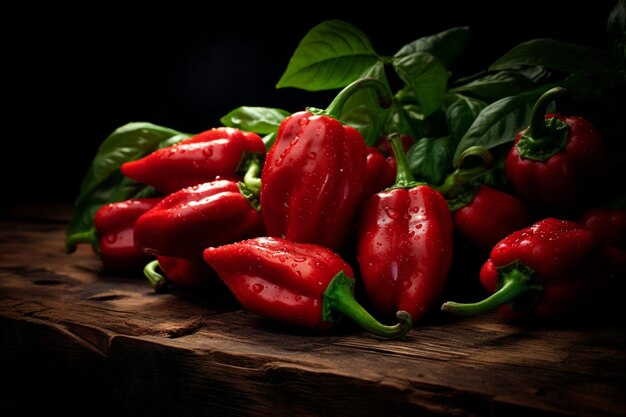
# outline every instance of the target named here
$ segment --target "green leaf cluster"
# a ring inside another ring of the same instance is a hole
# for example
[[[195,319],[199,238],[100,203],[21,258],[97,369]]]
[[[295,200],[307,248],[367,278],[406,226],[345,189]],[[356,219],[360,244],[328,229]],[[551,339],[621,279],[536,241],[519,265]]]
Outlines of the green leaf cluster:
[[[353,96],[346,104],[340,118],[360,131],[368,145],[373,145],[382,137],[394,132],[409,134],[415,141],[407,155],[412,172],[416,177],[433,184],[440,184],[453,168],[459,155],[469,147],[479,145],[491,150],[501,164],[506,150],[519,131],[528,125],[530,111],[537,98],[546,90],[557,85],[567,86],[579,102],[588,102],[592,98],[614,96],[625,87],[624,58],[626,45],[624,33],[625,1],[619,0],[607,23],[609,46],[606,50],[552,39],[534,39],[516,46],[479,73],[459,76],[453,73],[454,64],[465,54],[470,41],[470,28],[455,27],[433,35],[422,37],[401,47],[390,57],[375,52],[368,37],[356,27],[344,21],[333,20],[322,22],[307,33],[296,49],[276,87],[291,87],[309,91],[316,91],[341,88],[360,78],[373,77],[390,86],[389,79],[400,80],[400,86],[395,92],[392,106],[388,109],[379,108],[371,91],[364,90]]]

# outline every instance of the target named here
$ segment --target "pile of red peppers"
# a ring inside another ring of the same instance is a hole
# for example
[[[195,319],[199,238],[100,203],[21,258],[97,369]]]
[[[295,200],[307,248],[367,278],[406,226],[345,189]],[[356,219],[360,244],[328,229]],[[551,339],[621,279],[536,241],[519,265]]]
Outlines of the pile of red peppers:
[[[357,129],[340,121],[342,105],[356,92],[366,89],[375,93],[382,108],[390,105],[389,92],[374,78],[362,78],[344,88],[326,110],[309,108],[289,115],[281,123],[274,141],[266,145],[258,134],[220,126],[121,165],[121,174],[156,189],[156,197],[105,204],[96,212],[93,234],[73,237],[69,248],[81,242],[94,242],[105,269],[118,272],[143,271],[157,292],[171,284],[189,289],[226,287],[245,310],[273,320],[324,332],[345,319],[380,337],[401,337],[427,316],[438,313],[447,288],[458,242],[473,248],[472,256],[485,259],[480,270],[467,269],[462,279],[480,281],[486,291],[482,299],[443,303],[442,310],[463,315],[474,315],[497,309],[507,317],[564,318],[623,282],[626,269],[626,211],[622,208],[593,206],[591,196],[606,177],[606,153],[599,133],[585,118],[546,113],[547,105],[568,93],[563,87],[549,90],[537,101],[527,129],[521,131],[509,151],[504,168],[506,187],[489,180],[496,169],[491,152],[478,146],[467,149],[455,162],[455,170],[440,184],[430,184],[412,175],[404,152],[418,139],[388,131],[378,147],[368,146]],[[356,284],[365,291],[355,293]]]

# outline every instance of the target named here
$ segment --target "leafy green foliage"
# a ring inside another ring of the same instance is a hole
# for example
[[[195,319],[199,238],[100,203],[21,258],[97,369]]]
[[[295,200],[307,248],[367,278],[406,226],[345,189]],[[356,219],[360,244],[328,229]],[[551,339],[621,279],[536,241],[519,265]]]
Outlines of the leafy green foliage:
[[[568,73],[589,75],[608,76],[614,78],[618,76],[617,66],[606,51],[586,46],[569,43],[551,39],[535,39],[518,45],[512,49],[490,66],[490,70],[510,70],[522,66],[539,66]]]
[[[366,35],[354,26],[340,20],[330,20],[321,23],[309,31],[299,44],[290,61],[285,72],[277,83],[276,88],[293,87],[313,91],[340,88],[361,77],[365,74],[380,60]]]
[[[282,120],[290,114],[288,111],[274,108],[258,107],[242,106],[233,110],[219,120],[225,126],[232,127],[265,135],[276,132]]]

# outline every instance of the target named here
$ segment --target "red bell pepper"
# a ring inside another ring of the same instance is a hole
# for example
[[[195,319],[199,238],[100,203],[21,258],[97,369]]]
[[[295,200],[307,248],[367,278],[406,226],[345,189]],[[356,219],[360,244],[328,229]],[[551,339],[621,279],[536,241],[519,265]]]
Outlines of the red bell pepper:
[[[153,258],[136,247],[134,241],[134,225],[138,218],[160,202],[162,198],[138,198],[103,205],[96,212],[94,216],[94,228],[86,232],[73,235],[66,243],[69,252],[73,251],[77,243],[91,243],[95,250],[99,253],[104,269],[116,272],[125,272],[142,269],[146,262]]]
[[[204,252],[204,259],[217,273],[241,305],[250,312],[278,321],[319,330],[328,330],[342,317],[346,317],[354,321],[367,331],[382,337],[397,337],[406,333],[413,326],[408,313],[400,311],[396,315],[399,323],[392,326],[385,326],[374,319],[354,298],[354,275],[350,265],[329,249],[318,245],[292,242],[281,238],[261,237],[222,246],[207,248]]]
[[[135,243],[138,248],[150,254],[180,257],[196,261],[201,260],[203,250],[210,246],[217,246],[264,234],[262,219],[258,209],[253,206],[247,197],[251,194],[242,183],[225,180],[218,180],[182,189],[169,195],[153,208],[141,216],[135,224]]]
[[[505,173],[508,180],[513,184],[516,194],[535,211],[542,213],[571,214],[587,206],[602,189],[606,181],[608,160],[602,138],[589,121],[580,117],[566,117],[559,114],[544,114],[550,102],[567,94],[567,90],[557,87],[548,91],[541,96],[532,110],[530,126],[519,133],[505,161]]]
[[[125,176],[141,183],[149,185],[163,193],[168,194],[189,186],[209,182],[218,178],[235,180],[239,179],[237,172],[245,155],[250,154],[265,154],[265,147],[259,135],[234,128],[226,127],[219,127],[204,132],[171,146],[159,149],[140,159],[122,164],[121,171]]]
[[[360,133],[352,127],[344,125],[336,118],[349,96],[358,89],[369,87],[375,88],[380,94],[382,104],[386,105],[387,93],[379,81],[365,78],[352,83],[339,94],[326,111],[312,110],[295,113],[283,120],[279,128],[276,140],[268,152],[262,173],[261,205],[264,224],[270,236],[283,237],[291,241],[321,244],[332,249],[338,248],[343,242],[356,210],[364,184],[366,172],[366,145]]]
[[[493,161],[493,156],[485,147],[473,146],[463,152],[454,165],[458,168],[445,179],[442,185],[436,188],[446,199],[452,213],[453,226],[456,233],[478,251],[488,253],[496,243],[513,232],[522,228],[530,226],[533,222],[533,217],[524,203],[517,196],[499,190],[485,184],[478,183],[477,179],[486,175],[492,167]],[[468,162],[475,157],[481,158],[481,164],[469,166]]]
[[[159,255],[156,260],[149,262],[144,269],[144,274],[156,291],[161,292],[166,290],[169,284],[173,284],[185,288],[201,289],[211,287],[217,282],[220,282],[219,277],[202,259],[198,261],[175,257]]]
[[[443,303],[442,310],[465,315],[474,315],[497,309],[504,316],[510,318],[526,316],[541,318],[552,318],[565,316],[578,310],[585,309],[596,296],[605,292],[609,287],[613,279],[603,246],[589,231],[575,222],[550,218],[546,218],[527,228],[514,232],[498,243],[492,250],[490,256],[480,271],[480,280],[484,288],[493,294],[487,298],[476,303],[465,304],[450,302]]]
[[[410,172],[398,135],[391,135],[391,141],[398,167],[396,183],[392,188],[373,195],[364,205],[358,227],[358,260],[365,290],[373,306],[382,314],[389,315],[398,310],[408,311],[414,322],[421,318],[437,301],[443,291],[452,260],[452,222],[448,205],[442,195],[431,187],[423,183],[416,182]]]

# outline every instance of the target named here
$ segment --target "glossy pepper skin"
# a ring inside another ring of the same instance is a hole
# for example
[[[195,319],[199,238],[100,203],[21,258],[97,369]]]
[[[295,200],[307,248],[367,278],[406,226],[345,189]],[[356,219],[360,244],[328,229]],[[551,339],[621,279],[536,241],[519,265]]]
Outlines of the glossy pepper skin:
[[[157,204],[162,198],[144,198],[140,199],[131,199],[124,201],[106,204],[97,210],[94,217],[94,224],[103,268],[111,271],[120,272],[140,270],[151,257],[137,248],[134,243],[134,226],[137,219]]]
[[[601,242],[606,245],[605,249],[607,257],[616,277],[622,288],[626,286],[624,282],[626,278],[626,209],[622,208],[611,208],[598,207],[588,209],[579,215],[576,221],[588,230]]]
[[[197,261],[175,257],[159,255],[156,260],[149,262],[144,269],[144,274],[154,288],[158,292],[162,292],[166,290],[169,284],[190,289],[198,289],[207,288],[215,286],[216,282],[220,282],[216,273],[201,259]]]
[[[366,87],[372,87],[385,94],[379,81],[371,79],[362,79],[346,87],[337,97],[325,112],[314,114],[309,111],[298,112],[284,119],[279,128],[276,140],[268,152],[262,172],[261,204],[264,224],[269,236],[282,237],[295,242],[314,243],[335,249],[341,246],[353,219],[363,188],[366,174],[366,145],[360,133],[351,126],[344,125],[334,117],[340,110],[347,99],[355,90]]]
[[[372,304],[381,314],[388,316],[398,310],[408,311],[414,322],[423,317],[438,300],[444,288],[452,259],[452,221],[447,202],[440,193],[428,185],[415,182],[410,173],[398,137],[392,137],[392,143],[398,166],[398,175],[394,187],[374,195],[365,202],[358,225],[357,248],[358,261],[365,290]]]
[[[494,294],[478,303],[462,304],[447,301],[441,309],[455,313],[469,315],[477,314],[496,309],[506,318],[528,317],[543,318],[553,318],[562,317],[579,310],[585,310],[598,294],[602,294],[609,288],[612,278],[603,246],[589,231],[573,221],[546,218],[527,228],[514,232],[498,243],[492,250],[490,256],[481,269],[480,274],[480,282],[486,290]]]
[[[364,201],[372,195],[385,189],[394,184],[396,173],[396,163],[394,158],[390,156],[384,156],[382,152],[376,147],[367,147],[365,183],[360,200]]]
[[[588,205],[588,201],[594,198],[606,182],[608,160],[602,138],[589,121],[580,117],[567,117],[557,114],[545,114],[545,110],[551,101],[566,94],[568,90],[558,87],[550,90],[540,97],[533,109],[529,128],[519,133],[505,161],[505,175],[514,187],[517,195],[534,210],[541,213],[571,214]]]
[[[620,208],[614,208],[594,207],[586,210],[577,217],[577,222],[590,231],[602,242],[607,245],[612,246],[626,250],[626,209]]]
[[[398,312],[397,317],[401,322],[393,326],[385,326],[378,322],[357,303],[353,296],[354,274],[349,264],[328,248],[319,245],[293,242],[280,238],[260,237],[217,247],[209,247],[204,252],[204,259],[216,272],[242,306],[248,311],[273,320],[322,331],[332,328],[340,317],[348,317],[370,332],[385,337],[395,337],[403,335],[413,326],[407,312]]]
[[[135,224],[135,245],[148,254],[180,257],[195,261],[202,259],[203,250],[210,246],[217,246],[264,234],[261,215],[242,194],[240,184],[226,180],[218,180],[185,188],[167,196],[158,204],[139,218]]]
[[[456,210],[452,214],[454,229],[475,248],[488,253],[490,249],[502,239],[511,233],[532,224],[533,218],[524,204],[515,196],[495,189],[487,185],[481,184],[472,200],[464,206]]]
[[[208,182],[218,178],[235,180],[239,178],[237,171],[244,156],[252,153],[265,154],[265,147],[261,138],[255,133],[242,131],[236,128],[224,127],[218,127],[204,132],[171,146],[159,149],[140,159],[122,164],[121,171],[127,177],[141,183],[149,185],[166,195],[186,187]]]
[[[460,236],[474,248],[481,252],[488,254],[495,244],[514,231],[530,226],[533,222],[533,217],[526,205],[516,196],[494,188],[483,183],[476,182],[478,178],[484,177],[492,166],[493,158],[490,152],[485,148],[474,146],[463,152],[456,163],[457,169],[446,178],[441,186],[437,188],[447,200],[452,214],[453,226],[456,234]],[[463,167],[471,157],[479,157],[483,164],[470,167]]]

